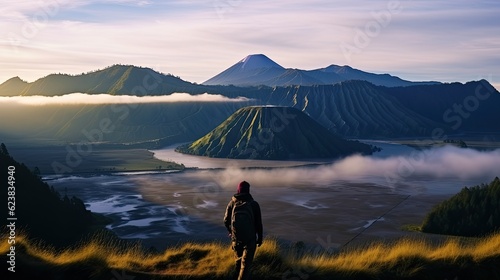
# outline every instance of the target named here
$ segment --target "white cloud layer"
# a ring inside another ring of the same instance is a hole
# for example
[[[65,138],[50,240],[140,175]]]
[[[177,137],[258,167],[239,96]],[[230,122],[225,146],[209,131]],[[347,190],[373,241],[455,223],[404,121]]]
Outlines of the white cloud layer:
[[[436,187],[440,181],[443,185],[454,184],[454,190],[459,189],[472,182],[472,184],[489,183],[496,177],[500,177],[500,149],[492,151],[482,151],[446,146],[447,147],[436,148],[414,152],[408,155],[393,156],[385,158],[379,158],[371,156],[351,156],[331,164],[314,167],[283,168],[271,169],[249,169],[229,168],[213,175],[214,180],[223,187],[232,188],[242,180],[247,180],[256,186],[265,187],[297,185],[312,187],[323,187],[331,185],[336,185],[340,182],[361,182],[374,183],[393,188],[403,185],[412,185],[416,182],[427,182],[429,188]]]
[[[193,95],[186,93],[174,93],[169,95],[159,96],[137,96],[123,95],[93,94],[73,93],[65,95],[52,97],[42,96],[26,96],[4,97],[0,97],[0,103],[12,103],[26,105],[34,105],[38,106],[47,105],[64,105],[87,104],[128,104],[151,103],[162,103],[185,102],[243,102],[251,100],[243,97],[233,98],[229,98],[221,95],[204,93],[199,95]]]

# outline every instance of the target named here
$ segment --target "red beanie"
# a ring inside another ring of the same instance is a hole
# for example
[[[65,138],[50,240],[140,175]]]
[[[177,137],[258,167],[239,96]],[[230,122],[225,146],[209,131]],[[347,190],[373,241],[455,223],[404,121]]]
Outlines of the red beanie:
[[[244,181],[240,182],[237,189],[237,193],[249,193],[250,184],[248,182]]]

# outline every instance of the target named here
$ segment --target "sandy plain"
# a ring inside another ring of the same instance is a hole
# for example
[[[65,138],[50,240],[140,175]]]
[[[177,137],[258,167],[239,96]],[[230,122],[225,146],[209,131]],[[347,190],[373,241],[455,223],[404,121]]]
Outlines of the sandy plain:
[[[229,242],[222,220],[226,206],[234,192],[239,181],[246,180],[251,184],[251,193],[262,209],[265,237],[274,237],[286,243],[304,242],[308,247],[329,250],[338,250],[348,246],[395,239],[408,236],[419,236],[425,238],[438,238],[431,235],[403,230],[407,225],[420,225],[428,212],[438,203],[452,196],[466,185],[472,186],[474,182],[466,182],[458,178],[452,179],[413,178],[394,183],[386,180],[383,175],[354,178],[346,177],[336,179],[323,173],[335,172],[335,169],[325,167],[332,166],[332,162],[307,161],[297,162],[277,162],[239,161],[202,158],[177,154],[170,148],[160,151],[152,151],[158,160],[171,160],[184,164],[187,168],[182,171],[111,172],[70,176],[45,176],[45,180],[63,194],[74,195],[82,199],[90,210],[110,217],[114,221],[107,226],[120,237],[140,241],[146,246],[153,246],[159,249],[189,241],[214,241]],[[410,154],[415,149],[392,143],[381,143],[385,149],[374,157],[383,158]]]

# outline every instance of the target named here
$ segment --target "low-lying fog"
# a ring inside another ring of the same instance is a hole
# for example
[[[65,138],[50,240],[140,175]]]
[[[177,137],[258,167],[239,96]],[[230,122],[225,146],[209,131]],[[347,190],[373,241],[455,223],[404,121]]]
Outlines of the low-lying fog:
[[[0,97],[0,104],[15,105],[32,105],[36,106],[49,105],[64,105],[87,104],[131,104],[154,103],[192,102],[240,102],[249,101],[249,99],[244,97],[232,98],[217,94],[209,94],[207,93],[195,95],[187,93],[173,93],[168,95],[156,96],[117,95],[101,94],[72,93],[59,96],[24,96]]]
[[[355,155],[336,161],[277,161],[217,159],[180,154],[175,152],[173,147],[153,151],[156,157],[163,160],[171,160],[182,163],[187,167],[212,168],[225,168],[217,182],[225,186],[235,185],[240,178],[252,178],[254,183],[263,186],[283,185],[306,182],[314,186],[326,184],[332,181],[349,181],[376,182],[391,188],[410,181],[435,181],[429,191],[441,192],[435,184],[441,182],[460,180],[481,182],[485,180],[490,181],[496,176],[500,176],[500,149],[491,151],[482,151],[459,148],[451,145],[433,149],[419,150],[398,144],[383,142],[363,141],[383,148],[382,152],[376,153],[372,156],[365,156]],[[253,169],[243,169],[250,167],[292,167],[296,168]]]
[[[408,224],[420,224],[424,216],[434,205],[458,192],[461,188],[489,182],[500,173],[500,150],[480,151],[449,146],[421,151],[395,144],[379,142],[371,143],[383,147],[383,152],[368,157],[357,155],[333,162],[277,162],[241,161],[202,158],[177,154],[172,148],[154,151],[156,157],[184,163],[188,167],[202,167],[181,172],[157,174],[118,174],[87,177],[46,178],[50,184],[63,193],[66,187],[68,195],[76,195],[85,201],[89,209],[112,217],[115,221],[108,227],[124,238],[140,238],[158,247],[187,240],[226,240],[226,231],[221,224],[224,210],[239,181],[246,180],[251,183],[251,192],[262,207],[266,235],[272,235],[288,241],[304,241],[314,244],[329,240],[330,247],[340,247],[359,233],[364,232],[357,240],[398,237],[407,233],[401,231],[401,226]],[[246,168],[272,166],[276,167],[272,168]]]

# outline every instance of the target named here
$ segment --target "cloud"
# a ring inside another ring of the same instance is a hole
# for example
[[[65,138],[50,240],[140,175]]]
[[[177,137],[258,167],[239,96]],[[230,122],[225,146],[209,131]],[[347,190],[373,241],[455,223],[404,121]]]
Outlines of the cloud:
[[[264,187],[294,186],[301,185],[305,187],[325,187],[337,184],[341,182],[363,182],[376,183],[383,186],[394,188],[401,184],[405,185],[423,181],[434,182],[450,182],[458,185],[454,187],[462,188],[466,182],[476,182],[473,184],[487,183],[500,174],[500,149],[492,151],[479,151],[471,149],[465,149],[449,146],[420,151],[416,151],[406,156],[395,156],[384,158],[379,158],[372,156],[366,156],[354,155],[330,164],[311,167],[280,168],[270,169],[247,169],[231,168],[211,174],[215,181],[221,186],[231,189],[241,180],[247,180],[255,186]]]
[[[25,105],[63,105],[86,104],[122,104],[155,103],[191,102],[243,102],[250,101],[250,99],[242,97],[234,98],[229,98],[221,95],[204,93],[205,94],[193,95],[186,93],[174,93],[169,95],[157,96],[140,96],[121,95],[93,94],[74,93],[66,95],[50,97],[44,96],[26,96],[4,97],[0,97],[0,104],[4,103],[13,103]]]

